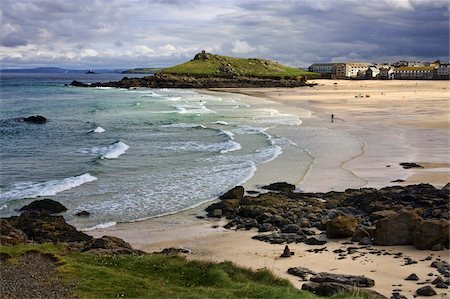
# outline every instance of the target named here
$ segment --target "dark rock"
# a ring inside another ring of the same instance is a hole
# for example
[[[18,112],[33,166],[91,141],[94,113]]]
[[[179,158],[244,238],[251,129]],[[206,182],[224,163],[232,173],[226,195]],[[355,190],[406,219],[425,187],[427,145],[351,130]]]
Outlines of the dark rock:
[[[374,235],[374,240],[375,244],[380,245],[408,245],[413,243],[413,233],[418,225],[422,218],[415,213],[410,211],[404,211],[395,214],[389,217],[384,218],[379,220],[376,224],[376,229]]]
[[[342,284],[360,287],[373,287],[375,284],[375,280],[362,276],[345,275],[330,273],[322,272],[317,274],[310,278],[311,281],[319,283],[328,282],[334,282]]]
[[[424,167],[416,163],[410,162],[404,162],[399,164],[401,166],[405,169],[416,168],[422,168]]]
[[[183,254],[187,254],[191,253],[191,250],[186,249],[182,248],[177,248],[171,247],[169,248],[165,248],[160,252],[153,252],[156,254],[173,255],[177,255],[181,253]]]
[[[261,224],[258,230],[258,232],[267,232],[272,230],[273,228],[272,224],[270,223],[264,223],[262,224]]]
[[[284,258],[291,257],[292,254],[293,256],[293,252],[291,252],[288,246],[289,245],[286,245],[283,252],[280,257]]]
[[[393,292],[391,297],[389,298],[392,299],[409,299],[406,296],[402,295],[398,292]]]
[[[356,218],[348,216],[339,216],[335,218],[326,223],[326,234],[328,238],[336,238],[351,237],[355,231],[357,227],[358,223]]]
[[[309,237],[311,238],[307,238],[303,240],[304,243],[308,245],[323,245],[327,243],[327,241],[323,240],[318,240],[318,239],[314,237]]]
[[[19,211],[33,211],[46,212],[52,214],[59,213],[67,211],[67,208],[65,207],[60,203],[51,199],[44,199],[40,200],[36,200],[25,206],[20,209]]]
[[[237,186],[232,189],[226,192],[226,193],[219,197],[219,198],[223,200],[230,199],[236,199],[240,200],[243,198],[244,192],[244,188],[241,186]]]
[[[420,296],[433,296],[437,294],[435,290],[430,286],[425,286],[416,290],[416,294]]]
[[[22,231],[27,235],[28,239],[39,243],[50,242],[79,242],[90,241],[92,237],[76,230],[76,228],[66,223],[65,219],[61,216],[52,216],[48,214],[35,211],[25,211],[19,216],[14,216],[9,218],[5,218],[9,223],[12,226]]]
[[[102,254],[143,254],[143,251],[133,249],[130,244],[119,238],[110,236],[104,236],[100,238],[93,239],[90,245],[84,250],[91,253]]]
[[[371,213],[370,217],[370,221],[374,221],[388,217],[392,216],[396,214],[396,212],[391,210],[382,210],[380,211],[376,211]]]
[[[436,288],[444,289],[448,289],[448,285],[446,283],[442,282],[438,282],[435,286],[436,286]]]
[[[414,273],[412,274],[411,274],[406,278],[405,279],[405,280],[412,281],[418,281],[419,279],[419,277]]]
[[[354,242],[359,242],[364,238],[369,238],[370,240],[371,236],[370,233],[365,229],[359,227],[359,228],[356,229],[352,236],[351,241]]]
[[[46,123],[47,119],[45,117],[38,115],[34,116],[32,116],[24,118],[23,119],[24,123],[25,122],[36,124],[42,124]]]
[[[444,283],[444,279],[443,281],[442,277],[438,277],[436,278],[432,281],[433,286],[434,285],[440,283]]]
[[[284,226],[281,231],[283,233],[297,233],[301,231],[301,227],[297,226],[299,225],[293,224],[289,224],[285,226]]]
[[[398,180],[393,180],[390,182],[396,183],[405,182],[405,180],[401,179],[396,179]]]
[[[367,237],[363,237],[359,242],[358,244],[361,245],[371,245],[372,243],[372,242],[371,238]]]
[[[0,235],[1,245],[17,245],[19,244],[28,242],[28,238],[24,232],[10,225],[10,224],[7,220],[1,219],[0,222]]]
[[[342,293],[353,294],[363,294],[363,297],[366,297],[374,299],[386,299],[388,298],[374,291],[358,288],[348,285],[332,282],[327,282],[323,283],[306,283],[302,285],[302,289],[313,293],[319,296],[325,296],[327,297]]]
[[[408,257],[403,259],[405,260],[405,264],[403,265],[408,265],[417,264],[418,262]]]
[[[286,192],[291,192],[295,190],[295,185],[290,184],[285,182],[280,182],[276,183],[273,183],[262,187],[262,189],[265,189],[273,191]]]
[[[81,211],[75,214],[77,216],[82,217],[86,217],[90,216],[90,212],[84,210],[82,211]]]
[[[313,271],[309,269],[302,267],[293,267],[288,269],[288,273],[292,275],[300,277],[301,279],[305,281],[307,280],[307,276],[312,275],[316,275],[316,272]]]
[[[427,249],[431,249],[435,246],[441,245],[449,243],[449,220],[421,220],[418,224],[413,234],[413,243],[416,248],[422,250]]]
[[[91,85],[86,84],[76,80],[75,80],[71,82],[70,85],[76,87],[88,87]]]

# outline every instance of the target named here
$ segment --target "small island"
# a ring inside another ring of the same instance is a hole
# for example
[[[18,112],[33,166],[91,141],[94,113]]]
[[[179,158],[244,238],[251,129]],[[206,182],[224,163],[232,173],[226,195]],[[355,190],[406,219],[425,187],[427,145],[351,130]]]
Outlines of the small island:
[[[234,88],[257,87],[290,87],[313,86],[314,84],[307,83],[307,79],[316,78],[320,78],[319,74],[292,67],[285,66],[276,62],[268,60],[256,58],[237,58],[207,53],[203,51],[195,55],[193,59],[185,63],[163,69],[157,72],[152,76],[140,78],[131,78],[125,77],[119,81],[114,82],[86,84],[78,81],[73,81],[70,85],[78,87],[109,87],[130,88],[134,87],[157,88]]]

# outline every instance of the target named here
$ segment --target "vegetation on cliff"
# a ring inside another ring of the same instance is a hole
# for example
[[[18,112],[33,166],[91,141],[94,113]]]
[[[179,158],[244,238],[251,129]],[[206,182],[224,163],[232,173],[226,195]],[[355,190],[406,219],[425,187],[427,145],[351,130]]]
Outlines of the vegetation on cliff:
[[[310,78],[316,78],[321,76],[319,74],[306,71],[302,69],[285,66],[276,62],[269,60],[254,58],[245,59],[211,54],[203,51],[195,56],[191,61],[168,68],[162,69],[159,73],[164,74],[190,76],[199,77],[219,77],[223,78],[238,77],[264,78],[269,79],[298,79],[303,77]]]

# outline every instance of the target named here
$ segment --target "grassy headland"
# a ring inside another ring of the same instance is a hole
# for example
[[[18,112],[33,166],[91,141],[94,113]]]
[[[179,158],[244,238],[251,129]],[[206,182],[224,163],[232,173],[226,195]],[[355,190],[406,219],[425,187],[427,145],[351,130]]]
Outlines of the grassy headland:
[[[237,58],[207,53],[203,51],[195,56],[191,61],[168,68],[162,69],[159,73],[164,74],[179,75],[199,77],[221,77],[226,78],[239,76],[244,77],[276,79],[295,79],[303,77],[310,78],[319,78],[319,74],[306,71],[302,69],[285,66],[276,62],[269,60],[254,58],[244,59],[246,58]]]
[[[24,244],[13,246],[0,246],[0,253],[11,256],[7,263],[20,263],[22,258],[26,258],[26,253],[31,251],[52,254],[57,258],[57,273],[64,281],[73,285],[74,295],[83,298],[109,298],[120,297],[143,298],[312,298],[320,298],[312,294],[296,289],[286,280],[277,278],[268,270],[253,271],[235,266],[229,262],[217,263],[198,261],[187,261],[184,257],[174,256],[167,256],[159,254],[138,256],[134,255],[98,255],[68,251],[64,245],[54,245],[46,243],[38,245]],[[330,297],[335,299],[340,298],[368,298],[359,294],[343,294]]]

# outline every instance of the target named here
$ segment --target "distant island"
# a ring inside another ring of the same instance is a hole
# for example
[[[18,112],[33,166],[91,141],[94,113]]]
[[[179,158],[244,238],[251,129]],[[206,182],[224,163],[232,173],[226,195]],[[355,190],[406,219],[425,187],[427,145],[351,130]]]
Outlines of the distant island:
[[[161,70],[161,68],[134,68],[136,69],[131,69],[120,72],[123,74],[153,74]]]
[[[159,88],[207,88],[226,87],[230,88],[237,87],[286,87],[313,86],[307,83],[307,79],[316,78],[320,78],[320,74],[297,68],[285,66],[276,62],[268,60],[255,58],[237,58],[207,53],[203,50],[191,60],[182,64],[160,70],[152,76],[141,78],[129,78],[125,77],[121,80],[115,82],[86,84],[78,81],[73,81],[70,85],[80,87],[114,87],[127,88],[136,87]]]

